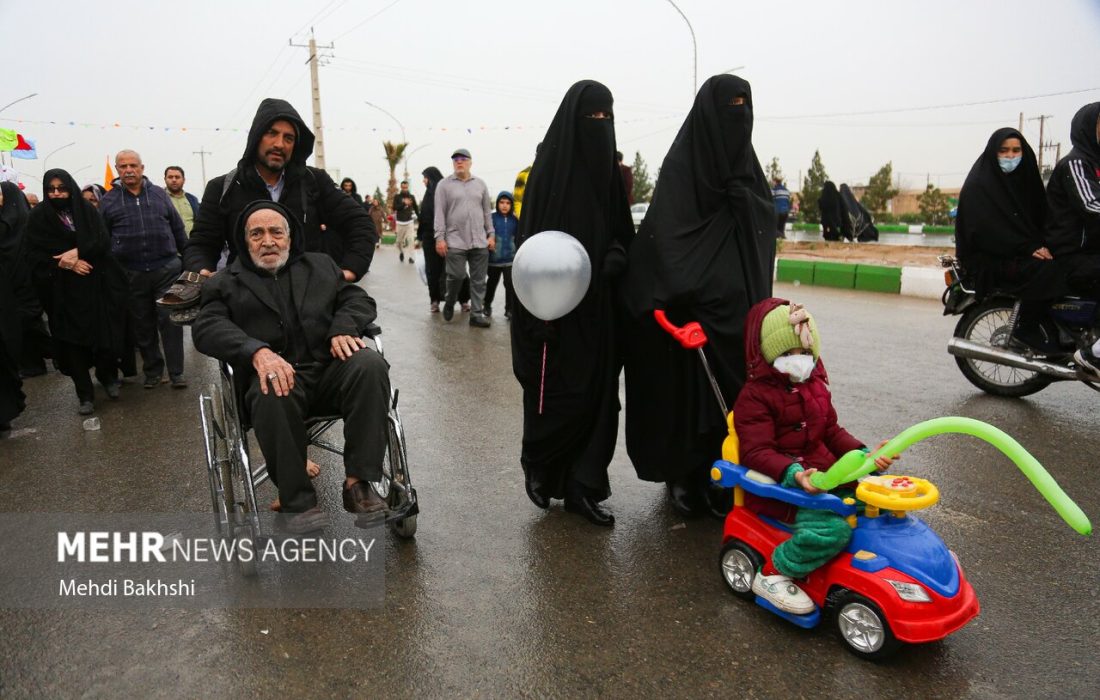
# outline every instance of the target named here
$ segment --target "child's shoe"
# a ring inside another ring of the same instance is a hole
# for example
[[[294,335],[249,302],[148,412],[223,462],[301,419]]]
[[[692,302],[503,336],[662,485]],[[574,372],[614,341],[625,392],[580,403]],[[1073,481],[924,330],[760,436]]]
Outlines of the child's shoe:
[[[806,593],[799,588],[789,577],[777,574],[766,576],[761,573],[757,573],[753,581],[752,592],[762,597],[777,608],[785,612],[797,615],[804,615],[812,613],[815,609],[815,605]]]

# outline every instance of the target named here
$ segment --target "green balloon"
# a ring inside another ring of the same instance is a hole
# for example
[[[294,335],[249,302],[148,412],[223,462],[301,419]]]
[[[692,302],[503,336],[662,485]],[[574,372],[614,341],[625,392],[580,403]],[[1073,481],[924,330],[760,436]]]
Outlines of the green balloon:
[[[948,433],[966,434],[979,438],[994,446],[1011,459],[1070,527],[1082,535],[1091,535],[1091,522],[1084,513],[1037,460],[1013,438],[996,427],[974,419],[959,417],[942,417],[919,423],[907,429],[886,443],[879,451],[867,454],[857,449],[844,455],[826,472],[818,472],[811,476],[811,483],[818,488],[828,491],[875,471],[874,459],[878,456],[899,454],[917,442],[933,436]]]

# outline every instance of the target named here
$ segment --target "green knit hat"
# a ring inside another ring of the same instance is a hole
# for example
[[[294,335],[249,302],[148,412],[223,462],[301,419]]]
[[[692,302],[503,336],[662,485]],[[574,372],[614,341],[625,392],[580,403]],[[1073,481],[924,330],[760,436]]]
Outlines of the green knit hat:
[[[800,310],[796,304],[796,314],[804,313],[812,338],[812,344],[811,348],[805,348],[796,327],[791,321],[791,307],[787,305],[780,305],[768,313],[763,320],[760,333],[761,351],[767,363],[772,365],[776,358],[793,349],[811,349],[815,360],[819,358],[820,348],[820,341],[816,324],[812,316],[806,310]]]

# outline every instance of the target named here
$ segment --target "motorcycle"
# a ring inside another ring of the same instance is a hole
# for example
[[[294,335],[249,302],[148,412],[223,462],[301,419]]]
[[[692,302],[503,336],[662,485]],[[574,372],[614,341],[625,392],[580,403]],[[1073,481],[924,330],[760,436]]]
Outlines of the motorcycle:
[[[1092,344],[1097,339],[1098,301],[1067,296],[1052,303],[1049,309],[1050,334],[1062,350],[1049,354],[1040,354],[1013,339],[1021,301],[1007,294],[994,292],[981,300],[967,284],[962,267],[953,255],[943,255],[938,258],[944,270],[946,288],[941,299],[945,315],[960,315],[947,351],[954,356],[961,372],[972,384],[990,394],[1007,397],[1024,397],[1035,393],[1058,381],[1081,381],[1094,390],[1100,389],[1077,365],[1072,357],[1076,349]]]

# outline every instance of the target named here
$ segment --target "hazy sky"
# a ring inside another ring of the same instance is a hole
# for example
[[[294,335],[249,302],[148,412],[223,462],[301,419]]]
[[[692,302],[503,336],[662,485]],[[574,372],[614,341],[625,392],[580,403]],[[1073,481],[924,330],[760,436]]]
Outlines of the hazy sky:
[[[510,189],[516,172],[528,164],[567,87],[583,77],[602,81],[614,92],[617,140],[629,162],[639,150],[655,174],[693,98],[691,37],[684,21],[667,0],[557,0],[553,2],[400,0],[266,1],[253,0],[121,3],[30,3],[0,0],[0,30],[9,64],[0,93],[0,106],[34,91],[39,95],[0,112],[0,124],[38,140],[39,161],[14,161],[30,191],[40,192],[44,156],[61,146],[48,165],[68,168],[82,184],[101,180],[105,158],[123,147],[139,150],[155,183],[169,163],[185,167],[190,191],[202,193],[199,151],[205,149],[208,179],[236,165],[256,106],[263,97],[285,97],[311,123],[308,50],[287,45],[306,42],[311,23],[319,42],[336,44],[320,74],[327,167],[334,177],[351,176],[361,191],[386,184],[387,172],[380,142],[403,138],[395,121],[364,99],[393,114],[405,127],[415,192],[421,192],[419,172],[430,164],[450,173],[449,154],[458,146],[472,150],[474,171],[494,190]],[[819,148],[831,179],[856,184],[890,160],[907,187],[923,187],[927,174],[944,187],[960,184],[994,128],[1047,113],[1046,138],[1068,147],[1069,121],[1078,106],[1100,99],[1100,2],[1093,0],[884,1],[751,3],[677,0],[696,30],[699,81],[733,68],[752,83],[756,120],[753,144],[762,163],[777,155],[792,185]],[[1034,147],[1038,140],[1038,122],[1025,122],[1025,134]],[[989,104],[922,110],[912,108],[993,101]],[[1075,94],[1021,100],[1008,99],[1084,90]]]

